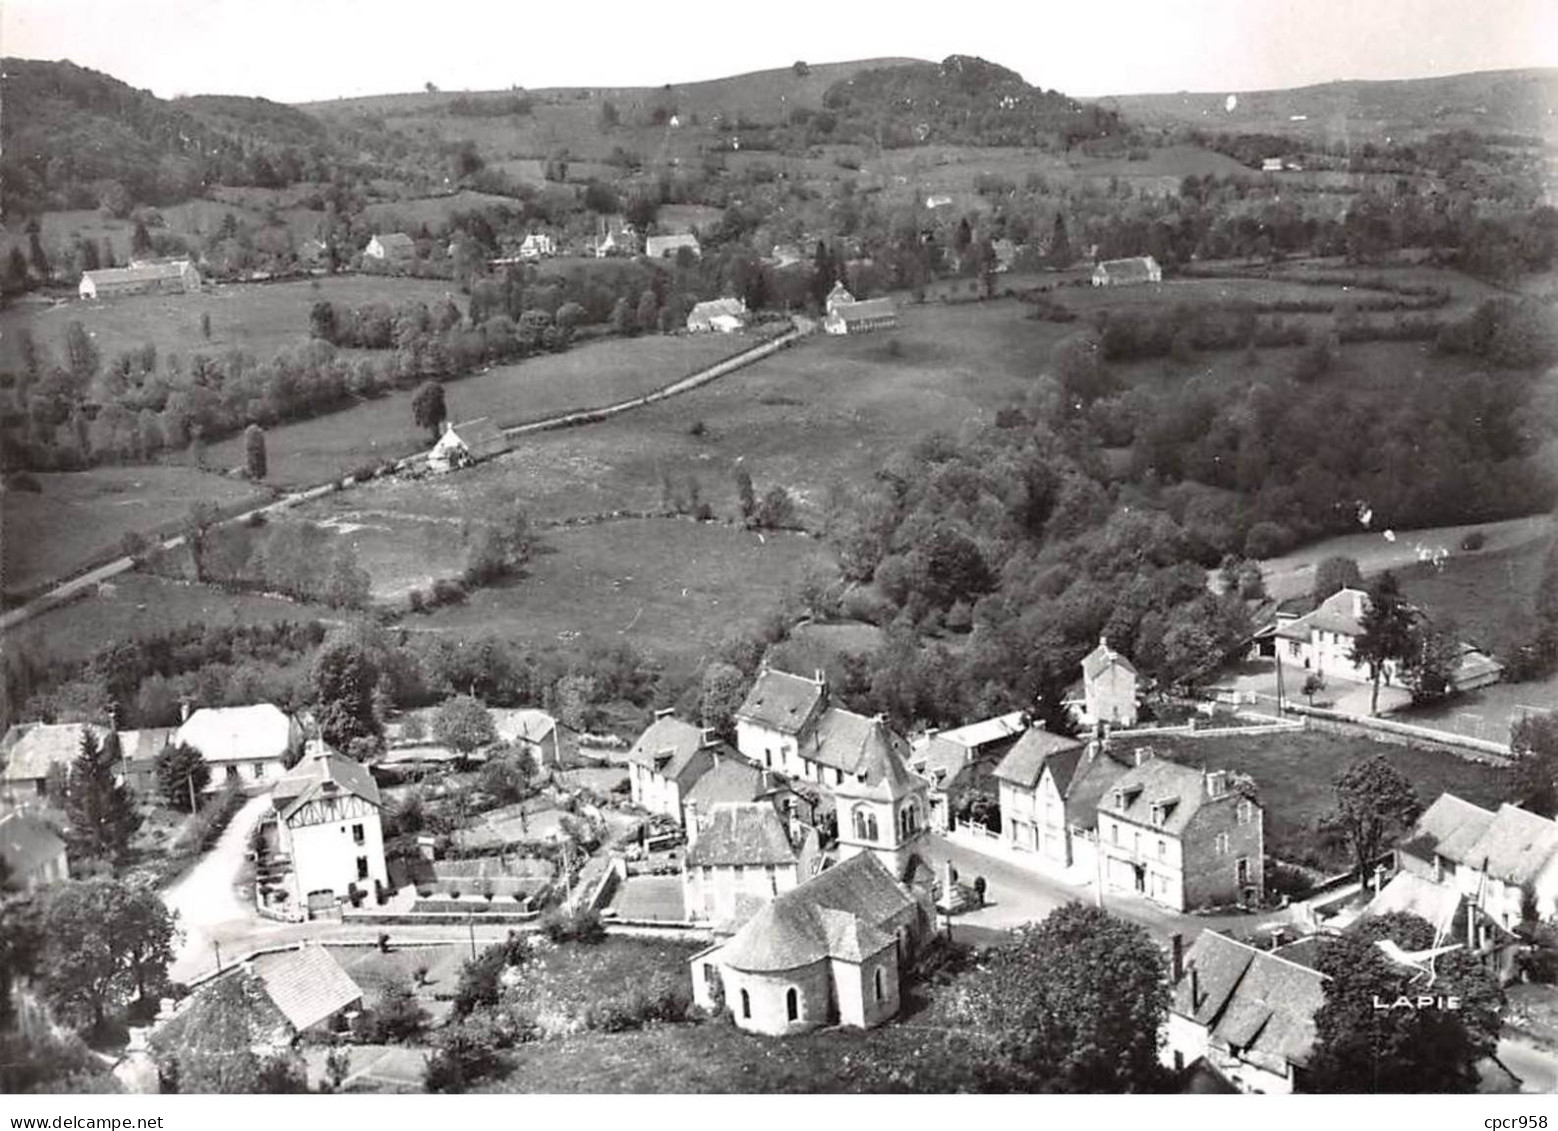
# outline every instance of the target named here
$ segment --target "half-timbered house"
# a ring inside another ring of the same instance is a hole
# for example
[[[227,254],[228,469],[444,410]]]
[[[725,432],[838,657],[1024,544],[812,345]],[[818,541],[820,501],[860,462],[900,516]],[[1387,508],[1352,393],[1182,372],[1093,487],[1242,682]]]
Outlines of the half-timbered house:
[[[294,907],[312,914],[331,909],[357,891],[365,895],[389,888],[381,824],[381,800],[378,788],[366,767],[321,745],[312,746],[301,762],[278,783],[272,793],[279,853],[290,865],[287,881]]]

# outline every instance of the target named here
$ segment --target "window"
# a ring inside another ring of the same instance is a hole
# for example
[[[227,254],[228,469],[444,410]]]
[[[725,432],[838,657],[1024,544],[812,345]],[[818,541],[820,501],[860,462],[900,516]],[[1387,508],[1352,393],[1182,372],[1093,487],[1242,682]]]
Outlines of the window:
[[[842,784],[843,777],[842,770],[835,768],[834,773],[835,785],[839,785]]]
[[[1236,863],[1236,883],[1242,886],[1250,883],[1250,862],[1249,858],[1239,858]]]
[[[733,872],[733,880],[735,885],[739,886],[744,882],[745,876],[745,870],[744,865],[735,865],[732,870]]]
[[[711,867],[707,865],[703,865],[700,869],[700,876],[703,882],[708,883],[711,877]]]
[[[706,988],[712,993],[719,987],[719,976],[716,967],[711,963],[703,963],[703,972]]]
[[[239,772],[236,765],[230,764],[225,767],[225,777],[228,782],[239,780]]]
[[[364,824],[358,823],[352,826],[352,834],[354,843],[362,846],[365,842]]]
[[[1110,827],[1111,839],[1111,843],[1118,846],[1120,842],[1119,833],[1120,830],[1117,822],[1111,822]]]
[[[866,807],[859,807],[854,810],[852,816],[852,823],[855,839],[875,842],[878,838],[876,815]]]
[[[772,761],[773,753],[771,749],[765,750],[764,759],[765,768],[772,768]]]
[[[1137,855],[1141,855],[1141,833],[1138,831],[1133,834],[1133,854]]]
[[[356,861],[357,869],[357,880],[366,880],[369,874],[368,859],[366,856],[359,856]]]
[[[1166,840],[1160,838],[1157,842],[1157,851],[1159,860],[1165,860],[1167,855],[1166,851],[1167,845]]]
[[[256,779],[263,779],[266,775],[266,763],[262,762],[255,762],[252,766],[252,776]]]
[[[1253,820],[1254,812],[1254,804],[1246,799],[1240,801],[1236,807],[1237,822],[1241,825],[1248,824]]]
[[[740,990],[741,1014],[744,1019],[751,1019],[751,1008],[749,992],[745,989]]]
[[[874,974],[875,1001],[882,1002],[885,996],[885,981],[884,972],[881,967],[877,967]]]
[[[799,1016],[798,999],[798,991],[794,986],[788,989],[786,996],[786,1004],[787,1020],[791,1022],[797,1021]]]
[[[1227,833],[1218,833],[1214,840],[1214,852],[1219,855],[1227,854],[1229,850],[1229,837]]]
[[[778,895],[777,876],[775,865],[766,865],[765,870],[769,887],[772,894]]]

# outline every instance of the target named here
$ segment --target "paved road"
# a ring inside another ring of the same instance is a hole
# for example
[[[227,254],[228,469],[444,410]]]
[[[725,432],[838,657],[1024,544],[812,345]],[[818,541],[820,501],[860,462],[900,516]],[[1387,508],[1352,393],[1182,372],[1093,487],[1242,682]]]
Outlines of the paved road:
[[[1558,1054],[1521,1040],[1505,1039],[1499,1042],[1496,1052],[1497,1059],[1507,1072],[1485,1061],[1481,1068],[1482,1084],[1479,1090],[1483,1092],[1541,1094],[1558,1093]],[[1520,1078],[1518,1083],[1510,1077],[1509,1072]]]
[[[178,915],[183,935],[169,973],[175,981],[184,980],[215,964],[215,944],[226,946],[235,939],[246,938],[259,927],[274,925],[260,919],[235,890],[247,851],[250,834],[271,803],[268,793],[249,800],[235,815],[215,846],[179,881],[162,894],[165,904]]]

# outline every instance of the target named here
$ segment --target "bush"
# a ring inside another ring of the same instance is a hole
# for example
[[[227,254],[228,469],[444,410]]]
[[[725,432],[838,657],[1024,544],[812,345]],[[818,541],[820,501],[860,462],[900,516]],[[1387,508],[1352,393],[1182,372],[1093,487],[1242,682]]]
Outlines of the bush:
[[[433,1054],[428,1060],[424,1076],[424,1089],[431,1093],[457,1093],[484,1079],[501,1074],[507,1067],[507,1059],[502,1052],[514,1042],[512,1036],[503,1032],[493,1020],[485,1017],[470,1017],[448,1026],[439,1032]]]
[[[590,944],[598,943],[607,936],[599,914],[596,910],[588,908],[568,911],[559,908],[550,912],[543,918],[541,928],[552,943],[576,942]]]
[[[1483,548],[1486,544],[1487,539],[1485,533],[1480,530],[1473,530],[1464,535],[1460,542],[1460,549],[1467,552],[1475,552]]]
[[[1246,558],[1255,559],[1265,559],[1281,555],[1293,545],[1293,536],[1290,530],[1281,524],[1270,522],[1260,522],[1253,525],[1247,535],[1243,553]]]

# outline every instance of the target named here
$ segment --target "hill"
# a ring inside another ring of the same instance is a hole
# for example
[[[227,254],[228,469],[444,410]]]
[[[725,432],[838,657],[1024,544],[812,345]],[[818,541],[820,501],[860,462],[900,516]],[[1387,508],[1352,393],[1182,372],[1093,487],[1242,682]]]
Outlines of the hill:
[[[1225,106],[1228,92],[1137,94],[1095,100],[1099,106],[1117,111],[1137,124],[1162,127],[1182,126],[1248,133],[1265,132],[1336,138],[1401,139],[1417,135],[1467,129],[1483,134],[1558,135],[1558,68],[1482,72],[1408,80],[1380,81],[1340,81],[1292,89],[1237,92],[1237,103],[1231,111]]]

